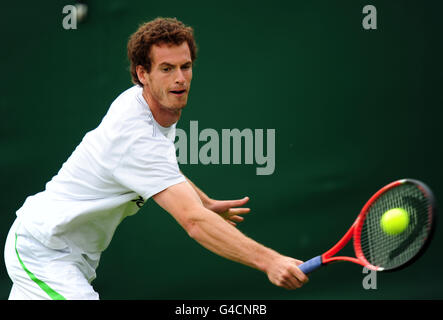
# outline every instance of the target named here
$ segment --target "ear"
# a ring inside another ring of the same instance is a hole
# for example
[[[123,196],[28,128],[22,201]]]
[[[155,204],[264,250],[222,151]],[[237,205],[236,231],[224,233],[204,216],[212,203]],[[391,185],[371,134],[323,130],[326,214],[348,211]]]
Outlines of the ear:
[[[140,82],[144,85],[148,84],[147,83],[147,76],[148,74],[146,70],[143,66],[137,64],[136,69],[137,76]]]

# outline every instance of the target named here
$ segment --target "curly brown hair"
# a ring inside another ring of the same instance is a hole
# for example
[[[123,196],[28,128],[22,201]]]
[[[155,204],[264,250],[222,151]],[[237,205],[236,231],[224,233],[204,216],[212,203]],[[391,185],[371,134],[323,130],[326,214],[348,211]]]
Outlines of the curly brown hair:
[[[151,71],[151,63],[150,50],[153,45],[165,43],[167,44],[180,45],[186,41],[189,47],[193,63],[197,56],[197,48],[194,37],[193,28],[185,25],[185,24],[175,18],[165,18],[159,17],[151,21],[143,24],[130,36],[127,47],[127,51],[130,64],[130,71],[133,83],[143,86],[139,80],[136,72],[136,68],[139,64],[144,67],[148,73]]]

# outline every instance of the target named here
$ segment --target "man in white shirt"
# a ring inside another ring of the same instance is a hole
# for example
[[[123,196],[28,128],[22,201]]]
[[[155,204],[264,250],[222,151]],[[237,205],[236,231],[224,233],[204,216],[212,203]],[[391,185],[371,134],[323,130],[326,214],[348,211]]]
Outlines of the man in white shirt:
[[[60,170],[47,184],[44,191],[29,197],[17,212],[17,217],[9,233],[5,247],[5,260],[8,273],[13,282],[9,299],[98,299],[99,295],[91,285],[101,254],[108,246],[117,227],[125,217],[135,214],[147,199],[151,198],[174,217],[192,238],[214,253],[265,272],[273,284],[289,289],[296,289],[309,280],[297,267],[301,261],[280,254],[245,236],[235,226],[250,209],[243,207],[249,199],[218,201],[210,198],[181,173],[178,166],[174,148],[175,127],[186,104],[192,78],[192,66],[196,56],[196,47],[192,29],[175,19],[158,18],[141,26],[131,37],[128,43],[128,54],[131,65],[131,75],[135,86],[122,93],[112,104],[99,126],[86,135]]]

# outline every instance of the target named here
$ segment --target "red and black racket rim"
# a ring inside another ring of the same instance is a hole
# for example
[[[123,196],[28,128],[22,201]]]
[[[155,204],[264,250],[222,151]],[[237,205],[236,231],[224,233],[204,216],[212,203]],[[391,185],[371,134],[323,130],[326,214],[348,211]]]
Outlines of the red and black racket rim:
[[[427,249],[435,231],[436,221],[436,201],[430,188],[422,182],[414,179],[403,179],[391,183],[381,189],[373,195],[363,208],[356,222],[353,235],[355,252],[358,259],[362,261],[370,269],[381,271],[394,271],[408,266],[417,260]],[[404,208],[409,214],[409,224],[405,231],[396,235],[385,234],[380,225],[381,216],[387,211],[394,208]]]

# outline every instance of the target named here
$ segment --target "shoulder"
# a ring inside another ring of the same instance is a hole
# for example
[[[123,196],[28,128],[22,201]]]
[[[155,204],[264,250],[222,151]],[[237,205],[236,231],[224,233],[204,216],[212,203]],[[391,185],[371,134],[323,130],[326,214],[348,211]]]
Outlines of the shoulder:
[[[142,92],[142,88],[138,86],[134,86],[124,91],[119,95],[117,97],[112,103],[108,112],[109,113],[119,113],[126,114],[130,111],[136,111],[140,112],[143,108],[139,108],[142,106],[142,101],[140,99]]]
[[[112,103],[104,119],[103,124],[108,130],[112,130],[116,134],[126,136],[144,132],[149,133],[149,128],[153,126],[152,120],[152,116],[149,111],[149,109],[144,106],[144,100],[142,96],[142,88],[138,86],[133,86],[120,94]]]

